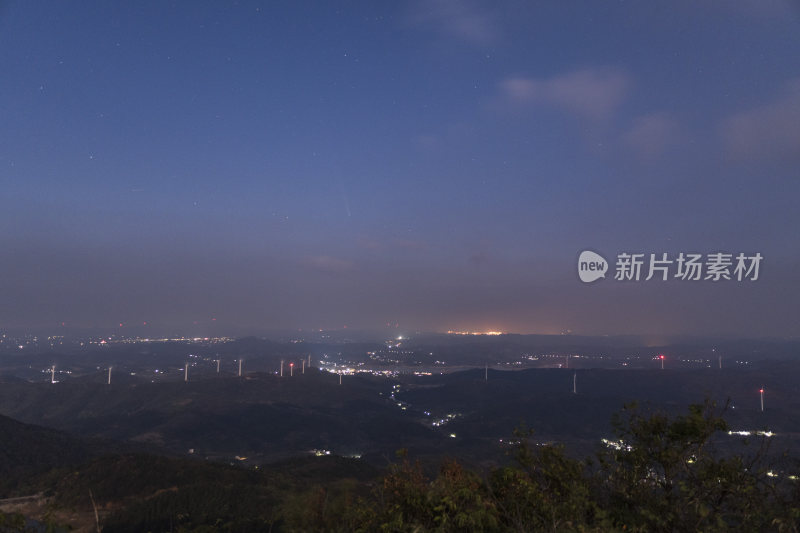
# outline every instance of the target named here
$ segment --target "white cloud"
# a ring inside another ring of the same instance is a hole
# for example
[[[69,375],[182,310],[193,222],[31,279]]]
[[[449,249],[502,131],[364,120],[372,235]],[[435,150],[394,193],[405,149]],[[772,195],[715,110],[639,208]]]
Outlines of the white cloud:
[[[636,118],[627,132],[623,135],[622,140],[625,145],[633,149],[644,159],[652,159],[661,155],[668,146],[676,141],[678,130],[677,122],[665,113],[660,112],[641,116]]]
[[[326,272],[340,273],[350,271],[354,269],[355,265],[352,261],[345,260],[329,256],[324,255],[322,256],[312,256],[305,259],[304,263],[315,270]]]
[[[717,0],[710,4],[724,13],[729,13],[732,9],[747,17],[757,17],[770,19],[797,16],[798,12],[798,6],[795,0],[740,0],[733,2],[729,0]]]
[[[587,68],[544,79],[516,77],[503,80],[500,84],[501,96],[509,103],[517,105],[554,105],[564,109],[580,117],[601,120],[609,118],[626,98],[631,84],[630,76],[619,70],[608,68]]]
[[[439,137],[435,135],[429,134],[422,134],[415,137],[414,140],[415,144],[420,148],[427,150],[431,150],[435,149],[439,146],[441,142]]]
[[[489,13],[471,1],[465,0],[428,0],[418,3],[413,18],[415,23],[424,27],[430,27],[451,37],[474,44],[485,45],[494,42],[499,35],[499,31],[494,17]]]
[[[753,159],[770,158],[789,159],[800,158],[800,78],[787,83],[782,94],[773,101],[733,115],[721,123],[720,131],[727,150],[736,157]]]

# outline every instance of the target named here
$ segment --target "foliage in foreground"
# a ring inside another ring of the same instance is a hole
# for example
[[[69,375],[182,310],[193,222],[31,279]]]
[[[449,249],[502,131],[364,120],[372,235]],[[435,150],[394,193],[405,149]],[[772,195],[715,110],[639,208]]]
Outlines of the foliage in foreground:
[[[618,442],[600,451],[595,458],[580,461],[566,456],[563,446],[535,446],[522,434],[516,456],[516,465],[495,470],[483,478],[452,461],[445,463],[434,480],[425,479],[420,465],[403,456],[371,495],[343,505],[334,499],[316,500],[313,512],[289,514],[286,526],[290,531],[373,531],[396,532],[435,531],[615,531],[653,532],[692,531],[797,531],[800,518],[800,488],[796,482],[768,476],[762,448],[750,457],[720,453],[712,447],[711,438],[728,427],[710,403],[691,406],[688,414],[674,418],[658,413],[643,413],[632,404],[615,421]]]
[[[763,447],[748,455],[721,452],[713,447],[713,437],[728,427],[711,403],[691,406],[687,414],[675,417],[644,411],[631,404],[614,420],[617,440],[582,462],[567,455],[563,446],[535,445],[529,433],[519,432],[514,464],[482,475],[469,470],[454,460],[445,461],[434,479],[427,478],[420,463],[411,461],[405,452],[378,483],[368,482],[375,474],[359,470],[358,461],[329,457],[322,470],[307,471],[301,463],[256,472],[218,465],[143,456],[106,458],[48,484],[62,506],[78,508],[82,497],[93,487],[100,506],[109,509],[101,520],[104,531],[194,531],[388,532],[461,531],[521,532],[538,531],[620,531],[647,532],[698,531],[760,531],[797,532],[800,519],[800,483],[784,477],[770,477]],[[26,530],[21,517],[0,515],[0,532]]]

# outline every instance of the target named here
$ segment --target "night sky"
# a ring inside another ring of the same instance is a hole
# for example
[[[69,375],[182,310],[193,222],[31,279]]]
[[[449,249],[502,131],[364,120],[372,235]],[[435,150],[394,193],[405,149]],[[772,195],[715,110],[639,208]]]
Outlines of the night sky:
[[[800,6],[790,1],[484,2],[435,0],[415,2],[27,2],[0,2],[0,328],[141,326],[179,329],[193,323],[264,331],[285,328],[377,328],[390,324],[411,330],[496,330],[538,333],[775,336],[800,336]],[[577,256],[588,248],[614,262],[618,253],[761,253],[764,257],[758,281],[615,281],[613,275],[588,285],[577,279]]]

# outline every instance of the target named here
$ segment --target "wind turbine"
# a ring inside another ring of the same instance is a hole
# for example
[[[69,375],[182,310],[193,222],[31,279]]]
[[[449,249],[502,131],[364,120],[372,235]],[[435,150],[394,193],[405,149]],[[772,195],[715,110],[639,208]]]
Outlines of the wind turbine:
[[[283,377],[283,373],[284,361],[283,358],[280,362],[280,376],[281,378]]]
[[[573,377],[573,394],[577,394],[577,384],[576,386],[577,380],[577,372],[574,372]]]
[[[758,391],[760,392],[761,412],[764,412],[764,390],[763,385],[762,388]]]
[[[290,377],[293,377],[293,368],[294,364],[292,361],[289,366],[290,366]]]
[[[185,364],[184,381],[187,382],[188,382],[188,362],[186,363]]]
[[[55,366],[54,364],[51,368],[51,384],[54,384],[55,382]]]
[[[661,370],[664,370],[664,363],[665,357],[662,353],[660,356],[659,354],[659,358],[661,362]]]
[[[220,364],[221,360],[219,359],[217,359],[216,362],[217,363],[216,368],[216,373],[219,374],[220,370]]]
[[[488,381],[488,363],[486,363],[485,366],[485,381]]]
[[[107,384],[110,385],[111,383],[111,374],[112,368],[110,365],[108,369],[108,373]]]
[[[241,377],[242,375],[242,360],[243,359],[239,358],[238,363],[238,377]]]
[[[302,372],[301,372],[304,376],[305,366],[305,359],[302,359]]]

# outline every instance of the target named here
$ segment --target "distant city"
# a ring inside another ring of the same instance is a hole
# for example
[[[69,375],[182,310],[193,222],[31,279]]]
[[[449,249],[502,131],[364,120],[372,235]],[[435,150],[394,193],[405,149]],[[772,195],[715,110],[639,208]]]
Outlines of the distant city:
[[[551,344],[552,340],[563,341],[564,337],[514,335],[496,331],[482,332],[449,331],[445,334],[420,333],[370,341],[368,349],[344,336],[342,331],[315,331],[308,335],[291,335],[282,341],[290,350],[284,355],[257,352],[249,354],[243,365],[244,374],[254,371],[280,373],[280,361],[290,364],[313,366],[330,373],[347,375],[362,374],[391,377],[403,374],[424,375],[440,374],[485,367],[497,370],[517,370],[541,368],[622,368],[639,369],[664,368],[672,369],[748,367],[765,355],[757,350],[750,354],[738,348],[728,351],[709,345],[709,341],[663,348],[639,346],[592,346],[592,337],[576,337],[576,343],[563,343],[565,348],[532,350],[530,346]],[[172,337],[150,338],[120,335],[74,337],[0,334],[0,351],[12,355],[30,355],[30,360],[16,358],[5,362],[0,368],[33,380],[38,373],[50,375],[53,365],[44,361],[47,353],[57,353],[55,376],[84,375],[93,371],[84,364],[70,363],[64,352],[74,351],[100,364],[107,352],[117,370],[141,376],[150,376],[151,381],[175,379],[183,376],[187,364],[193,377],[221,370],[226,372],[238,365],[239,358],[229,353],[232,348],[238,350],[240,340],[230,337]],[[477,355],[469,345],[463,350],[448,345],[462,337],[495,338],[502,344],[504,338],[520,344],[519,350],[487,350],[486,355]],[[164,355],[156,360],[136,357],[124,358],[120,349],[136,353],[158,353],[161,346]],[[184,349],[186,364],[176,364],[180,358],[175,352]]]

